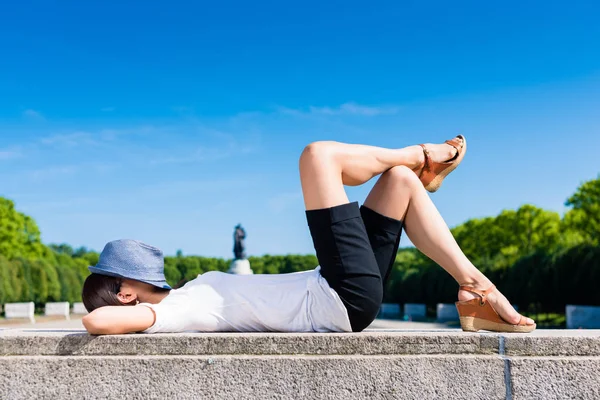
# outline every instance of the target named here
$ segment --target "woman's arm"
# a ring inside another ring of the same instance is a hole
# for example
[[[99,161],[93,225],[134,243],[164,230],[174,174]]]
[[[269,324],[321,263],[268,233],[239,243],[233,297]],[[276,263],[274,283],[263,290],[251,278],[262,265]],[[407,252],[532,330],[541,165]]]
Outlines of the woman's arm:
[[[142,331],[152,326],[155,322],[155,315],[153,310],[146,306],[141,306],[109,306],[101,307],[84,316],[82,320],[84,326],[89,333],[94,335],[119,334],[138,332]]]

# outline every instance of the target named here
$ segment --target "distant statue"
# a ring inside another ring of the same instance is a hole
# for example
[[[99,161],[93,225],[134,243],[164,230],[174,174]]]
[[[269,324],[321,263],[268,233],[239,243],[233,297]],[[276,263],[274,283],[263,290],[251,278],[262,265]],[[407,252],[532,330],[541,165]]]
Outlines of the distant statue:
[[[239,224],[235,227],[234,234],[234,248],[233,250],[235,258],[240,260],[246,258],[244,240],[246,237],[246,233],[243,227]]]

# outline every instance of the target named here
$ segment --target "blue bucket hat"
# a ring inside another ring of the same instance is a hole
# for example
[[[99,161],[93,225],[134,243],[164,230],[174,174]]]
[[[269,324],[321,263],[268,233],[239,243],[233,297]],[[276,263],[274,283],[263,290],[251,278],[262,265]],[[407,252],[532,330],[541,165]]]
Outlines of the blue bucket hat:
[[[123,239],[109,242],[105,246],[99,257],[97,265],[88,267],[91,273],[116,277],[132,279],[165,289],[171,289],[165,278],[164,271],[164,256],[160,249],[153,247],[136,240]]]

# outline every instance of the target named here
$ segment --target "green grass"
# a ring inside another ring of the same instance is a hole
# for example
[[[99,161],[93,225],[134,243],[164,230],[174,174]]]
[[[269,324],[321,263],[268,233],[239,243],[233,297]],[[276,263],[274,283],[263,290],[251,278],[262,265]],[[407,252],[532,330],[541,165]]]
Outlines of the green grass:
[[[537,328],[554,329],[566,329],[566,318],[565,314],[557,313],[540,313],[538,314],[527,315],[536,320]]]

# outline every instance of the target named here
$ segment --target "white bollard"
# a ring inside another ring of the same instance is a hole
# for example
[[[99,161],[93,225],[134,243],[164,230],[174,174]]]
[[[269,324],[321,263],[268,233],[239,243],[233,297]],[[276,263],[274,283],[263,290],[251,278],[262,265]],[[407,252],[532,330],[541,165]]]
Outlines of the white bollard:
[[[399,304],[391,303],[382,303],[380,307],[380,310],[378,316],[380,318],[399,318],[400,316],[400,306]]]
[[[426,316],[426,304],[410,303],[406,303],[404,306],[404,317],[410,320],[424,320]]]
[[[595,306],[567,305],[566,308],[566,325],[567,329],[600,329],[600,306]]]
[[[459,316],[458,311],[454,303],[438,303],[436,307],[436,318],[438,322],[459,321]]]
[[[33,302],[24,302],[22,303],[9,303],[5,304],[5,315],[6,319],[19,318],[27,318],[31,323],[35,323],[34,313],[35,309],[35,306]]]
[[[75,302],[77,303],[73,303],[73,314],[88,314],[88,312],[82,302]]]
[[[45,316],[64,316],[68,321],[70,318],[69,314],[70,307],[68,302],[51,302],[45,304]]]

